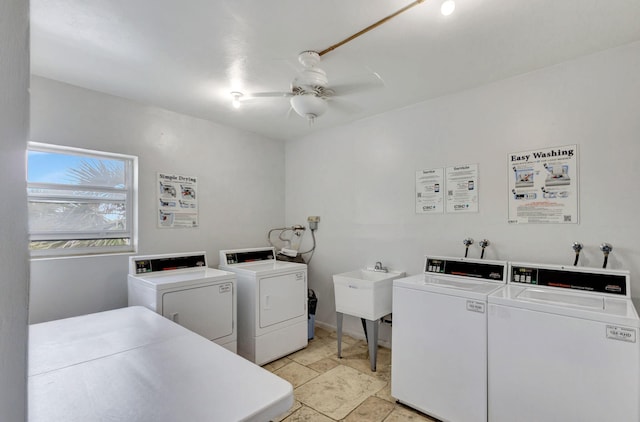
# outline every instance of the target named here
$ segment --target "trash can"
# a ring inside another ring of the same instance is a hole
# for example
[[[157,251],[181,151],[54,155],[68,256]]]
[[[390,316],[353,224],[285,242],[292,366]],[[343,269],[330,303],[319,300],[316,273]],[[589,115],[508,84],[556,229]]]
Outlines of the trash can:
[[[308,289],[308,341],[314,338],[315,315],[316,313],[317,303],[318,299],[315,293],[312,289]]]

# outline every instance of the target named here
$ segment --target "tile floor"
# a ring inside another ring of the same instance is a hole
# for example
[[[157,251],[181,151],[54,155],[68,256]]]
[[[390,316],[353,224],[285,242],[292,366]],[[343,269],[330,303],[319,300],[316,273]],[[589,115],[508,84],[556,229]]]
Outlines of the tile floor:
[[[314,337],[306,348],[264,366],[268,370],[289,381],[293,385],[295,401],[289,412],[279,418],[276,422],[324,422],[339,421],[352,422],[356,421],[371,422],[435,421],[412,409],[398,403],[390,396],[391,350],[379,346],[376,372],[371,372],[366,341],[354,339],[345,335],[342,341],[343,359],[337,358],[337,342],[335,333],[316,327]]]

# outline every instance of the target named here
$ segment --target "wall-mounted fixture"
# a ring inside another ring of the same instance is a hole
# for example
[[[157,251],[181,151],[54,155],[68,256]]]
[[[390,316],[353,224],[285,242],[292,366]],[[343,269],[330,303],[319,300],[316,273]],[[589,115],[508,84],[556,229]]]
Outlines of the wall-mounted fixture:
[[[612,245],[608,243],[602,243],[600,246],[600,250],[603,252],[604,256],[603,268],[606,268],[608,261],[608,257],[610,253],[613,249]]]
[[[483,259],[484,257],[485,250],[490,244],[489,240],[488,239],[484,239],[479,242],[479,244],[482,249],[480,259]]]
[[[317,230],[319,221],[320,221],[320,216],[309,216],[307,220],[309,224],[309,227],[312,231]]]
[[[238,109],[240,108],[241,104],[241,98],[243,95],[242,93],[237,91],[234,91],[230,93],[232,97],[232,104],[233,108]]]
[[[574,266],[578,266],[577,265],[579,258],[580,252],[583,248],[583,247],[582,243],[578,242],[574,242],[572,246],[573,251],[574,249],[575,255]]]
[[[465,244],[465,253],[464,257],[466,258],[468,256],[468,252],[469,246],[473,244],[474,242],[475,241],[471,238],[466,238],[463,241],[464,246]]]

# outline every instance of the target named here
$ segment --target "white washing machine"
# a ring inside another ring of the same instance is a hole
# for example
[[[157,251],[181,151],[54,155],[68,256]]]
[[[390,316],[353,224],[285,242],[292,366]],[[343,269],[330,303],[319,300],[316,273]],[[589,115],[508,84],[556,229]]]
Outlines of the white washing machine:
[[[532,421],[601,421],[640,422],[640,321],[630,299],[629,273],[624,271],[519,263],[509,263],[509,285],[489,297],[488,323],[489,386],[489,417],[492,422]]]
[[[307,346],[308,341],[307,290],[307,265],[302,263],[279,261],[275,259],[275,251],[273,247],[242,249],[220,251],[220,269],[236,273],[237,278],[238,298],[238,354],[259,365],[263,365]]]
[[[166,317],[194,332],[222,346],[235,353],[237,352],[236,305],[236,277],[234,273],[207,267],[206,252],[192,252],[188,253],[135,256],[129,258],[128,293],[128,306],[141,305]]]
[[[507,262],[475,259],[426,256],[425,273],[393,281],[393,310],[391,395],[399,401],[443,421],[467,422],[472,421],[487,421],[487,316],[486,312],[487,296],[506,285]]]

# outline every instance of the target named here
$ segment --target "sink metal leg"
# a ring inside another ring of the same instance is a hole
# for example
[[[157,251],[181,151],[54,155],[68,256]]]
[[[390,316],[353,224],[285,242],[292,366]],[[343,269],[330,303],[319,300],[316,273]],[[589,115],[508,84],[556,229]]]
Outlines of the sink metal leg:
[[[379,325],[377,320],[374,321],[370,320],[366,320],[367,331],[368,335],[368,348],[369,352],[371,372],[376,372],[377,351],[378,341],[378,329]]]
[[[342,358],[341,350],[342,332],[343,317],[343,313],[339,312],[336,312],[337,330],[336,328],[337,342],[337,354],[338,358]]]
[[[367,324],[366,322],[367,320],[363,318],[361,318],[361,321],[363,329],[365,336],[365,338],[368,344]]]

